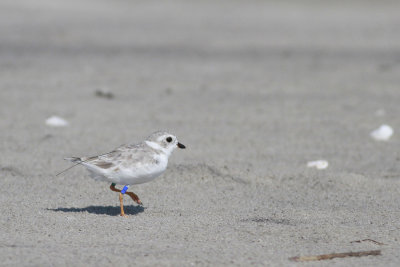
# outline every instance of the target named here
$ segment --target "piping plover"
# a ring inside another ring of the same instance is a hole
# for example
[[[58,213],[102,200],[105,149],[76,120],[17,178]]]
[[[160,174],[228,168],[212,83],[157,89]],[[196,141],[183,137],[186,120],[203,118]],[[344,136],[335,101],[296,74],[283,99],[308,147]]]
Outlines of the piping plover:
[[[120,192],[119,196],[121,211],[121,216],[126,216],[123,207],[123,196],[126,192],[137,204],[142,204],[138,196],[132,192],[127,192],[129,185],[144,183],[151,181],[162,174],[166,170],[169,157],[175,148],[185,149],[184,145],[178,142],[177,137],[164,131],[159,131],[152,134],[141,143],[128,145],[123,145],[112,151],[99,156],[89,157],[74,157],[65,159],[77,164],[84,165],[90,173],[91,177],[97,180],[111,182],[110,190]],[[116,184],[125,185],[122,190],[115,188]]]

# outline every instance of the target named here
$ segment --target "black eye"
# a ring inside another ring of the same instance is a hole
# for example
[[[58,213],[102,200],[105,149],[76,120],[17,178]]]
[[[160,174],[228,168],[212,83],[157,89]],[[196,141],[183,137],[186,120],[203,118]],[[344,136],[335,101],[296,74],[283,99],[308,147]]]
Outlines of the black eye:
[[[166,140],[167,142],[171,142],[172,140],[172,138],[171,137],[167,137]]]

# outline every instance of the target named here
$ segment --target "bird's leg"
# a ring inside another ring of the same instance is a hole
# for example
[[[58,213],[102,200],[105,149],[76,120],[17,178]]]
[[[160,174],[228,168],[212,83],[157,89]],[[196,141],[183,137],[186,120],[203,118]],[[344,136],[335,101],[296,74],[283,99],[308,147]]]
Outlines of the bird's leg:
[[[121,190],[116,189],[115,186],[117,184],[113,183],[110,185],[110,189],[115,192],[121,192]]]
[[[142,203],[138,196],[134,193],[132,192],[126,192],[126,194],[130,196],[134,202],[135,202],[140,205],[142,205]]]
[[[115,186],[117,184],[113,183],[110,185],[110,189],[115,192],[119,192],[120,193],[119,196],[121,212],[120,216],[127,217],[124,212],[123,205],[123,194],[125,194],[125,193],[128,188],[128,186],[125,186],[123,189],[123,190],[116,189]]]
[[[121,192],[119,195],[120,204],[121,212],[120,216],[127,217],[127,215],[125,215],[123,205],[123,195]]]
[[[142,205],[142,203],[138,196],[135,193],[131,192],[126,192],[126,194],[130,196],[134,202],[135,202],[140,205]],[[111,190],[115,192],[121,192],[121,190],[116,189],[115,186],[117,184],[113,183],[112,183],[110,187]]]
[[[119,196],[121,211],[121,216],[127,217],[124,212],[123,205],[123,196],[125,193],[129,195],[132,199],[132,200],[141,205],[142,203],[137,195],[132,192],[127,192],[129,186],[127,185],[126,184],[122,190],[120,190],[115,188],[116,183],[112,183],[110,186],[110,189],[115,192],[119,192],[120,193]]]

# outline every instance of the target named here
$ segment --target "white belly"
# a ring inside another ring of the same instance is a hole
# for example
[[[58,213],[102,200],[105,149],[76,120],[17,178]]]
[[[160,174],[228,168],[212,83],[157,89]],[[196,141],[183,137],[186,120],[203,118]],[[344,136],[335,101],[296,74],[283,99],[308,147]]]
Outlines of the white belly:
[[[162,174],[165,170],[165,167],[164,169],[154,170],[146,172],[139,173],[130,171],[130,170],[121,172],[121,176],[117,177],[118,181],[117,184],[128,185],[139,184],[149,182],[153,180]]]
[[[129,185],[145,183],[153,180],[162,174],[166,170],[168,159],[162,158],[164,159],[158,158],[158,164],[148,164],[146,165],[138,164],[133,168],[125,168],[121,167],[116,171],[111,171],[105,175],[108,179],[107,180],[111,182],[123,185]]]

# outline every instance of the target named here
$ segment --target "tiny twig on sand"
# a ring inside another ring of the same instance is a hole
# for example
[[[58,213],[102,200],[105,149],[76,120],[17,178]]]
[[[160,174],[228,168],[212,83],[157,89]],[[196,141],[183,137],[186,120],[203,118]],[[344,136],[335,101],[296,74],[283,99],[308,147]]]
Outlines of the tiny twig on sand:
[[[360,243],[366,241],[368,241],[378,245],[384,245],[386,244],[370,239],[364,239],[362,240],[357,240],[349,242],[351,243]]]
[[[298,262],[310,261],[329,260],[335,258],[353,257],[357,257],[373,255],[381,255],[381,250],[373,250],[371,251],[364,251],[354,252],[338,253],[326,254],[310,256],[303,256],[293,257],[289,258],[290,260]]]

